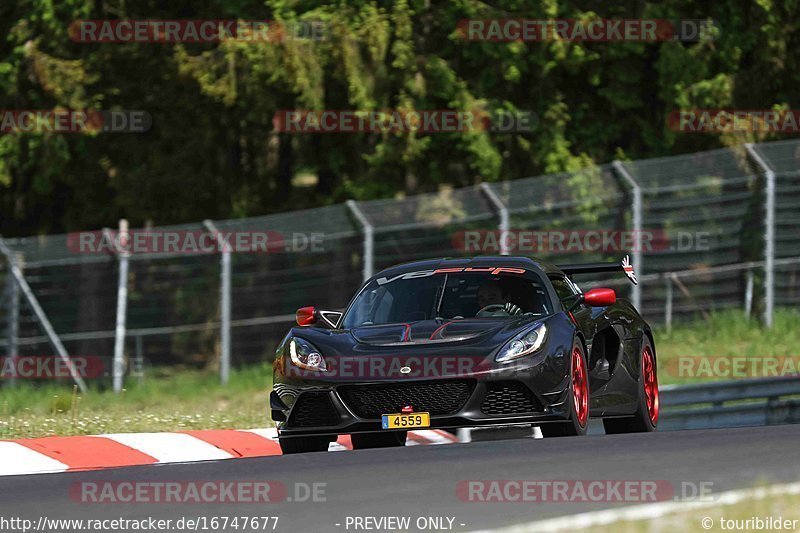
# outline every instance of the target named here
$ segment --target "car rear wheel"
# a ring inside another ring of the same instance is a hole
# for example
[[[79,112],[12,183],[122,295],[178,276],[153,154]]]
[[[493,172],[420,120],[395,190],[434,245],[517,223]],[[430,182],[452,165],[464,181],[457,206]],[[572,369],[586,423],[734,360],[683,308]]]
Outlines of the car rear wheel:
[[[636,414],[632,417],[609,419],[603,421],[606,434],[612,434],[642,432],[650,432],[655,430],[658,424],[659,408],[659,397],[656,358],[650,340],[645,336],[642,346],[642,352],[640,360],[641,368],[639,379],[639,400]]]
[[[288,437],[278,438],[283,455],[301,453],[327,451],[331,441],[330,437],[324,436],[314,436],[310,437]]]
[[[351,441],[354,449],[381,448],[405,446],[407,431],[393,431],[384,433],[361,433],[351,435]]]
[[[570,416],[567,422],[552,423],[544,424],[540,428],[544,437],[570,436],[585,435],[587,430],[589,409],[589,390],[588,373],[585,354],[581,341],[576,338],[573,344],[570,360],[571,389],[570,400]]]

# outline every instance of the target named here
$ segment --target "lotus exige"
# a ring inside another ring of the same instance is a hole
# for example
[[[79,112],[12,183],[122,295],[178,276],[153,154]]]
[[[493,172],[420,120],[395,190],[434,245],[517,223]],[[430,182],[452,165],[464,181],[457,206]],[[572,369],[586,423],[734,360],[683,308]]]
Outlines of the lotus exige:
[[[627,300],[618,299],[613,289],[594,288],[584,294],[572,279],[575,275],[619,271],[637,283],[630,262],[556,266],[530,258],[501,256],[466,259],[434,259],[390,267],[367,280],[343,312],[306,307],[297,310],[296,323],[277,348],[270,404],[283,453],[322,451],[341,434],[349,434],[354,448],[403,446],[409,430],[531,424],[540,427],[544,437],[585,434],[589,417],[602,419],[607,433],[654,431],[657,425],[659,408],[655,345],[651,328]]]

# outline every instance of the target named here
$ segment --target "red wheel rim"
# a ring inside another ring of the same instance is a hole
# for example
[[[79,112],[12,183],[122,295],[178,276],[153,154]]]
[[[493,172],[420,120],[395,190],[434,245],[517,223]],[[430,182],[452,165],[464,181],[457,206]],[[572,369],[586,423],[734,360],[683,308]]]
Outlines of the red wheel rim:
[[[589,395],[587,377],[586,365],[579,348],[575,347],[572,354],[572,382],[574,406],[578,421],[581,427],[585,426],[588,419],[588,413],[589,409],[588,404]]]
[[[644,380],[644,393],[649,417],[651,422],[654,426],[657,424],[659,412],[659,395],[655,360],[650,346],[645,346],[642,355],[642,369]]]

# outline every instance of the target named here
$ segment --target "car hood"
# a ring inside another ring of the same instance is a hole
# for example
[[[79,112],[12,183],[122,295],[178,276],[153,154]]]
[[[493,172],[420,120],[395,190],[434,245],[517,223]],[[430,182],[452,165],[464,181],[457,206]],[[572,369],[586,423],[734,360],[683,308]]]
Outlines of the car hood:
[[[405,379],[440,379],[444,377],[474,376],[494,368],[494,354],[513,337],[539,323],[548,323],[554,320],[570,327],[574,326],[564,314],[543,317],[529,315],[504,318],[473,318],[445,321],[422,321],[395,324],[359,326],[334,330],[320,327],[293,328],[278,348],[275,366],[276,375],[316,380],[320,382],[355,382]],[[319,349],[327,363],[327,371],[321,372],[303,370],[287,362],[285,342],[294,337],[301,338],[311,343]],[[403,372],[404,367],[411,368],[411,372]]]

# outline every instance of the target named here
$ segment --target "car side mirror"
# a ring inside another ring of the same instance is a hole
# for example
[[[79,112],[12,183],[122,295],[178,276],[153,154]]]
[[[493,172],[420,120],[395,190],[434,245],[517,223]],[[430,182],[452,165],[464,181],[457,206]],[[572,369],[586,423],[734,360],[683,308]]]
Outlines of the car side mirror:
[[[310,326],[317,322],[317,311],[315,307],[311,306],[302,307],[297,310],[295,316],[297,325],[303,327]]]
[[[318,323],[332,329],[336,329],[343,315],[342,311],[322,310],[312,306],[306,306],[297,310],[295,318],[298,326],[304,327],[311,326]]]
[[[592,307],[604,307],[612,305],[616,302],[616,294],[614,289],[606,288],[596,288],[589,291],[583,295],[583,301],[588,305]]]

